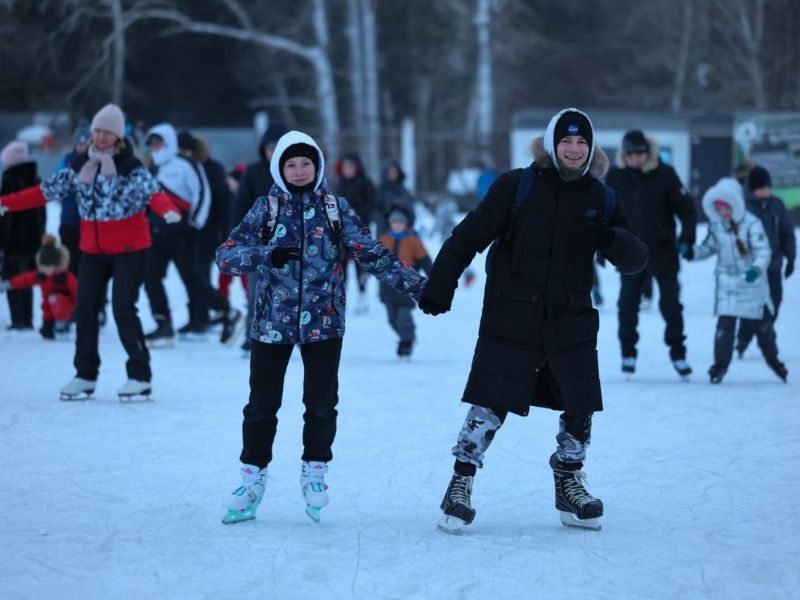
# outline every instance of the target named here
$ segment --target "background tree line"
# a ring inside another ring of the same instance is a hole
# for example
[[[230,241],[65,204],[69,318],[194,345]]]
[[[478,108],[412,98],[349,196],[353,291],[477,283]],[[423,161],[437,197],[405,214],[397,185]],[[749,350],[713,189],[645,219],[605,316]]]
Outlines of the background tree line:
[[[398,126],[404,117],[414,118],[419,137],[429,141],[418,161],[455,163],[483,158],[504,164],[511,113],[520,108],[573,105],[594,108],[721,112],[742,109],[800,109],[800,3],[795,0],[561,0],[407,0],[403,2],[367,0],[0,0],[0,107],[4,110],[66,110],[76,116],[88,115],[110,98],[121,104],[132,118],[196,125],[249,125],[257,109],[318,135],[330,154],[358,147],[374,176],[382,156],[397,152]],[[453,160],[441,162],[443,152]]]

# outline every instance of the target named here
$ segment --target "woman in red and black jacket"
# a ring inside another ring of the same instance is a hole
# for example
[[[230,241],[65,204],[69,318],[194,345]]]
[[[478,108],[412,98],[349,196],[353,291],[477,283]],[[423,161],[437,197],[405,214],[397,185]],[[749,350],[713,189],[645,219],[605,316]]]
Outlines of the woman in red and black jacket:
[[[80,217],[80,271],[77,306],[75,312],[76,331],[75,378],[61,390],[61,399],[80,399],[89,397],[94,391],[100,364],[98,348],[99,312],[104,300],[103,291],[109,279],[113,278],[112,299],[113,311],[120,338],[128,355],[127,368],[128,380],[117,393],[122,397],[149,395],[151,378],[150,359],[135,306],[144,275],[146,251],[151,245],[150,230],[146,214],[148,206],[168,222],[178,222],[182,217],[174,203],[124,143],[124,115],[119,107],[109,103],[96,114],[91,124],[92,142],[86,152],[75,157],[70,165],[40,185],[0,198],[0,212],[26,210],[59,200],[71,192],[76,192]]]

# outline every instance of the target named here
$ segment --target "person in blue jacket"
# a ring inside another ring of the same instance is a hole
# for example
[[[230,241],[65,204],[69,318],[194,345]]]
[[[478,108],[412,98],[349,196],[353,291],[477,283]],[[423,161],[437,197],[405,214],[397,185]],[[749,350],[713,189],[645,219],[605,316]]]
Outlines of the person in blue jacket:
[[[279,139],[269,165],[274,182],[267,195],[257,199],[238,226],[217,250],[216,262],[221,271],[233,275],[258,273],[255,312],[249,334],[252,341],[249,400],[243,411],[242,485],[234,491],[222,522],[229,523],[253,518],[263,496],[277,424],[276,414],[281,404],[284,379],[289,359],[295,345],[299,345],[304,367],[304,419],[301,487],[311,519],[319,520],[319,510],[328,503],[324,478],[336,431],[338,392],[338,370],[345,327],[345,298],[343,262],[348,254],[362,269],[402,294],[418,301],[427,280],[370,236],[345,198],[330,195],[324,175],[324,156],[313,139],[302,132],[290,131]]]

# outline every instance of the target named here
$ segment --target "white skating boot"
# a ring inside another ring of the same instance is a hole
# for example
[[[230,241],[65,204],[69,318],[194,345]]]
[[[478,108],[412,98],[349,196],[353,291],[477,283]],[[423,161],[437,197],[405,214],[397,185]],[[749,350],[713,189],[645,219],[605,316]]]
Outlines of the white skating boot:
[[[443,511],[437,529],[453,534],[461,534],[466,526],[473,522],[476,512],[471,505],[471,495],[473,483],[473,477],[454,472],[440,507]]]
[[[128,379],[124,385],[117,391],[119,400],[123,402],[142,401],[150,400],[151,388],[151,383],[132,379]]]
[[[562,525],[598,530],[601,528],[600,518],[603,514],[603,505],[601,500],[593,497],[583,485],[586,476],[580,469],[580,463],[573,464],[560,461],[555,453],[550,457],[550,465],[553,470],[555,485],[555,506],[559,510]]]
[[[231,495],[226,503],[226,512],[222,519],[222,523],[229,524],[255,519],[257,509],[263,498],[268,477],[267,466],[260,470],[258,466],[244,464],[241,469],[242,483]]]
[[[96,381],[83,379],[79,377],[76,377],[60,389],[60,399],[65,401],[84,400],[91,398],[96,386]]]
[[[682,381],[688,382],[690,380],[689,376],[693,373],[691,368],[685,359],[678,359],[671,361],[675,369]]]
[[[320,522],[320,510],[328,504],[329,500],[326,491],[329,487],[325,484],[324,477],[328,469],[326,462],[312,461],[307,462],[303,460],[301,474],[301,489],[306,502],[306,513],[310,518],[316,522]]]

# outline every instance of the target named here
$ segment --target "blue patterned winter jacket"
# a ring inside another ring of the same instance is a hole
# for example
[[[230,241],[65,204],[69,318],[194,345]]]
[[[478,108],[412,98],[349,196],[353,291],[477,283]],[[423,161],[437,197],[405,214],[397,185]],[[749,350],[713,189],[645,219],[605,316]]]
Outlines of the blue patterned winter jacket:
[[[266,242],[261,239],[268,219],[269,205],[267,198],[259,198],[230,236],[217,250],[216,263],[222,272],[235,275],[256,271],[260,274],[256,295],[257,299],[250,336],[255,340],[266,343],[302,344],[343,337],[345,330],[345,295],[342,260],[342,249],[351,255],[364,270],[403,294],[418,300],[426,279],[369,235],[356,214],[344,198],[337,198],[343,227],[338,243],[325,214],[324,198],[328,193],[324,181],[313,193],[291,194],[275,184],[268,194],[278,197],[280,209],[274,235]],[[302,248],[303,260],[289,261],[282,269],[274,268],[270,259],[273,250],[281,246]]]

